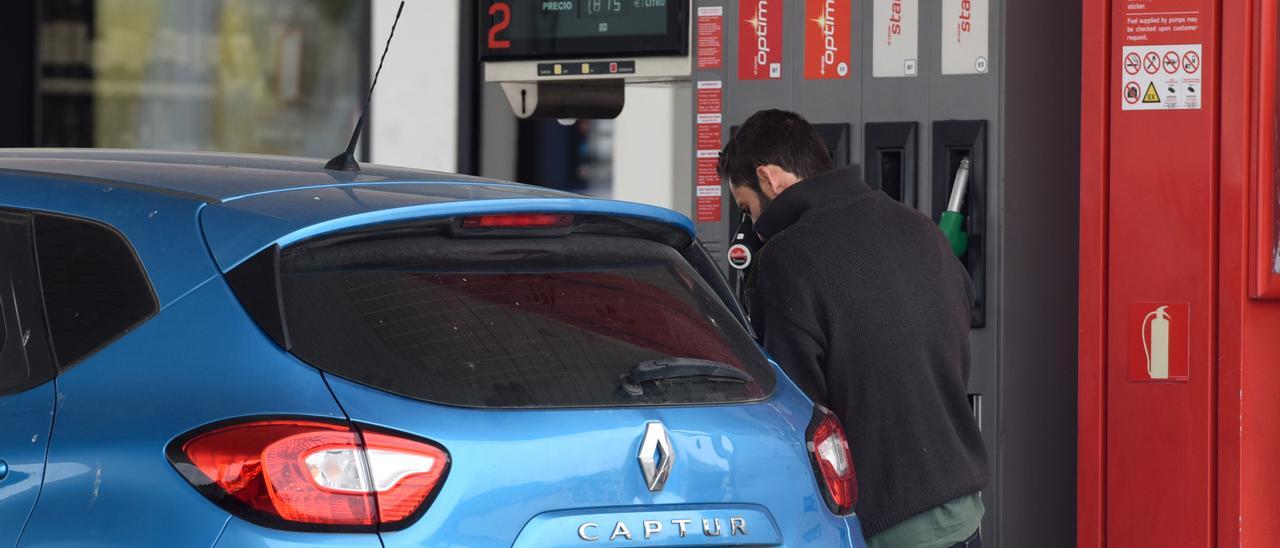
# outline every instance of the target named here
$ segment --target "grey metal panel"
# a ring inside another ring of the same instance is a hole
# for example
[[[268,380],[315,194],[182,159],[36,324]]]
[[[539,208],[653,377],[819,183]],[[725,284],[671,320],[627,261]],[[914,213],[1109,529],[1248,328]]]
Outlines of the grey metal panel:
[[[733,0],[695,0],[693,10],[694,32],[691,36],[691,49],[696,50],[697,7],[723,7],[722,63],[720,69],[699,69],[695,61],[692,71],[693,90],[690,105],[696,100],[696,86],[698,81],[719,80],[725,84],[722,108],[723,121],[721,142],[726,142],[733,118],[731,112],[737,102],[730,97],[730,90],[737,87],[731,83],[730,78],[736,78],[736,43],[738,29],[737,6]],[[722,256],[728,245],[728,224],[730,216],[736,214],[737,208],[726,187],[722,196],[721,222],[707,223],[696,222],[696,198],[693,198],[695,222],[697,234],[712,255],[718,258],[723,269],[728,272]],[[696,124],[689,123],[692,148],[689,153],[691,157],[696,155]],[[696,193],[696,160],[690,160],[692,168],[690,172],[695,180],[691,187],[691,192]]]

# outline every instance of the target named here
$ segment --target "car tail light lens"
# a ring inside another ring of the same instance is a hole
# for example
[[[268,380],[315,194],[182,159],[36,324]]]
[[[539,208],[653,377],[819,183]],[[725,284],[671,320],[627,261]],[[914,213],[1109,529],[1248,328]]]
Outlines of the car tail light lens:
[[[829,508],[837,515],[846,515],[852,511],[857,498],[856,474],[848,442],[843,429],[837,417],[825,408],[818,407],[809,429],[808,446],[817,479]]]
[[[369,531],[402,527],[417,517],[441,483],[450,461],[446,452],[434,445],[394,434],[375,431],[359,433],[344,424],[307,420],[284,419],[245,422],[198,431],[172,443],[168,455],[177,470],[204,494],[228,510],[255,523],[273,527],[300,530]]]
[[[470,229],[481,228],[558,228],[572,225],[574,216],[562,214],[504,214],[500,215],[489,215],[469,217],[464,218],[462,222],[462,228]]]

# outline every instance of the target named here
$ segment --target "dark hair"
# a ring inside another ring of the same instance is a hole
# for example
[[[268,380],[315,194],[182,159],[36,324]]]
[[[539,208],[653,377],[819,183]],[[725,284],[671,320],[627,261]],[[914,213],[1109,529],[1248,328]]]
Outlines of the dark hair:
[[[733,186],[745,186],[759,192],[759,181],[756,174],[756,167],[774,164],[803,180],[833,170],[833,164],[823,140],[808,121],[794,112],[771,109],[756,112],[741,125],[721,152],[717,166],[718,175],[722,178],[728,178]]]

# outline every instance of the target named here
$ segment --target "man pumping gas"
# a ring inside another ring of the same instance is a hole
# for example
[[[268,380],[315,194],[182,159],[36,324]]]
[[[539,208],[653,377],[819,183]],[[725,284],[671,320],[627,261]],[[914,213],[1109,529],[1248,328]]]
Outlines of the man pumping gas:
[[[751,315],[765,348],[812,400],[833,410],[842,419],[856,466],[859,498],[855,506],[870,548],[910,547],[915,548],[980,547],[979,526],[985,510],[978,493],[990,479],[985,449],[964,388],[970,369],[968,339],[973,286],[944,234],[924,215],[866,186],[856,168],[834,169],[823,141],[806,120],[794,113],[768,109],[755,114],[743,124],[721,153],[717,171],[729,183],[739,207],[754,220],[754,229],[764,243],[757,256]]]

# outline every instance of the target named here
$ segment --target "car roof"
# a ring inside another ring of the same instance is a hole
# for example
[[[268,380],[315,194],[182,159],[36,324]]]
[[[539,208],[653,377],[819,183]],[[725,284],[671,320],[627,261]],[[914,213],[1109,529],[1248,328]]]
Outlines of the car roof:
[[[0,205],[74,216],[106,223],[126,235],[145,264],[154,268],[186,265],[182,275],[163,276],[156,286],[163,303],[180,295],[207,274],[194,265],[211,254],[217,267],[225,272],[265,247],[292,243],[332,232],[373,224],[406,222],[429,217],[511,213],[532,211],[629,217],[663,223],[692,237],[695,229],[689,217],[655,206],[595,198],[534,186],[463,175],[362,163],[360,172],[326,170],[322,159],[245,154],[95,149],[0,149]],[[196,225],[204,238],[174,238],[174,234],[188,233]]]
[[[512,197],[528,198],[532,194],[548,197],[567,197],[573,194],[537,187],[456,174],[364,163],[359,172],[344,172],[324,169],[325,160],[313,158],[226,153],[147,150],[86,149],[0,149],[0,172],[34,174],[131,188],[143,191],[180,196],[209,203],[220,203],[262,194],[289,190],[400,181],[422,183],[484,183],[512,186]]]

